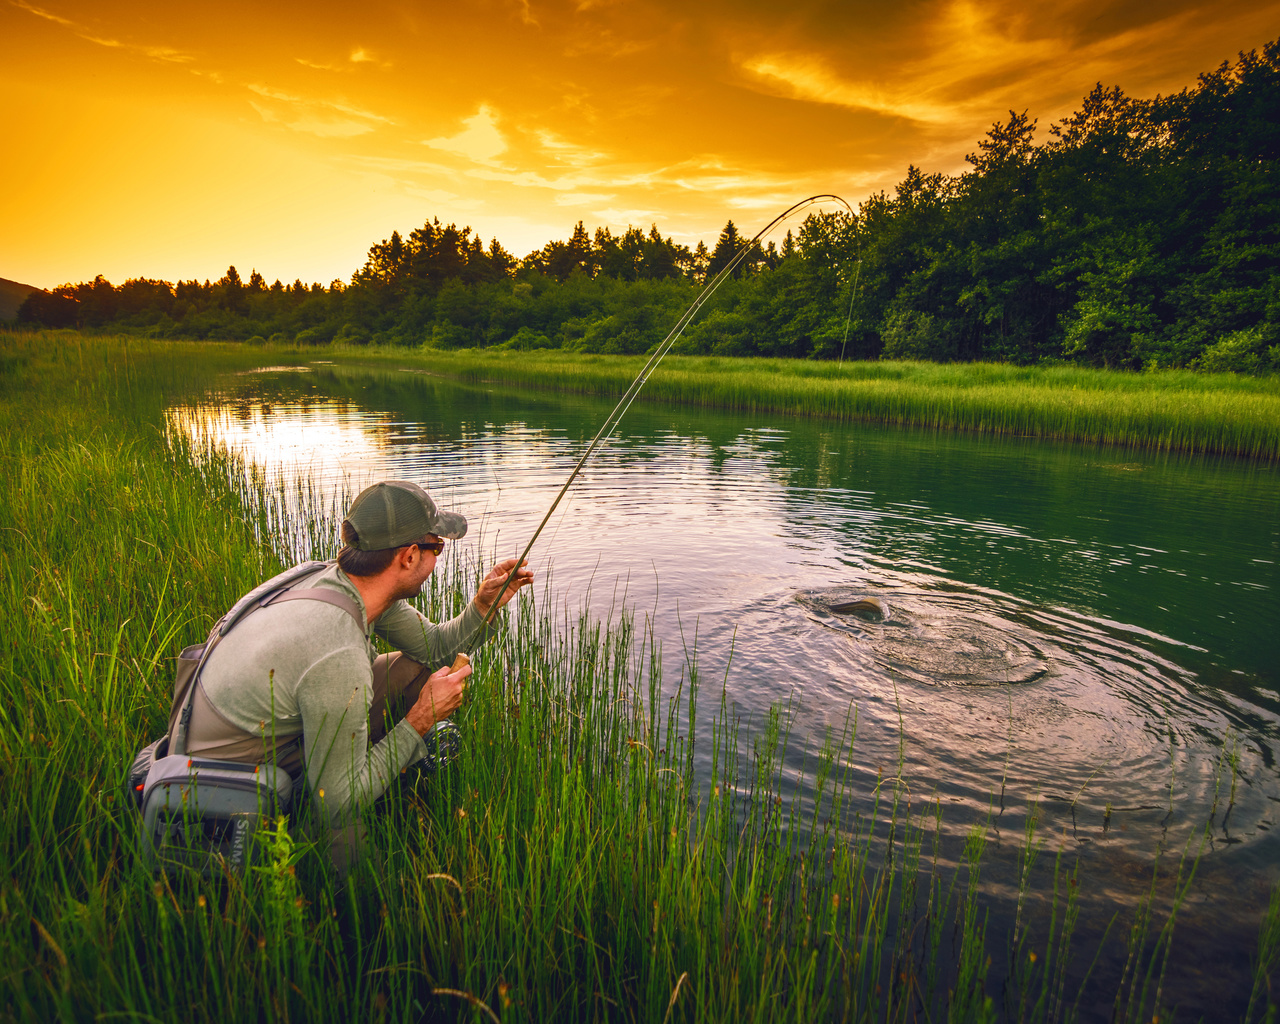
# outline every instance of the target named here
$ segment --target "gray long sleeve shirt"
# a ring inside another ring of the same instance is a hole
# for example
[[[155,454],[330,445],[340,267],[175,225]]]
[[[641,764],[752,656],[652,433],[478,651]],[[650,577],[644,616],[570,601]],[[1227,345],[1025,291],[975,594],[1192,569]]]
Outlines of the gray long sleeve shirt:
[[[409,657],[434,669],[450,662],[479,628],[483,618],[470,601],[462,614],[443,624],[432,623],[405,601],[394,602],[369,629],[365,603],[348,576],[335,565],[301,583],[304,588],[332,588],[351,598],[366,619],[363,631],[347,611],[320,601],[295,601],[262,607],[237,626],[210,655],[201,674],[201,685],[210,704],[228,723],[252,735],[274,737],[277,743],[302,734],[307,778],[315,800],[332,823],[351,821],[360,808],[377,798],[405,766],[427,755],[426,747],[414,727],[403,719],[374,746],[369,745],[368,715],[372,699],[373,632]]]

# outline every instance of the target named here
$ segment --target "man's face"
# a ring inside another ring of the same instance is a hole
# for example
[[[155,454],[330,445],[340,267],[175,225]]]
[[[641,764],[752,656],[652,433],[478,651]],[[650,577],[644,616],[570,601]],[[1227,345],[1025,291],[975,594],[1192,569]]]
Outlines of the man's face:
[[[434,535],[429,535],[419,544],[410,546],[416,551],[416,559],[404,577],[402,590],[397,597],[403,599],[415,597],[420,594],[424,585],[436,566],[437,558],[436,550],[428,545],[441,546],[444,542]]]

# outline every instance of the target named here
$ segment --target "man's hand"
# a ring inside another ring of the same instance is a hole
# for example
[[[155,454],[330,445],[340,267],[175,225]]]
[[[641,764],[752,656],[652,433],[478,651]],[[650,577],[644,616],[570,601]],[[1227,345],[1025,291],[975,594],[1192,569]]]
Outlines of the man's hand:
[[[516,565],[516,559],[512,558],[503,561],[494,566],[481,583],[473,600],[477,610],[483,617],[488,615],[508,576]],[[499,609],[513,598],[518,590],[534,582],[533,571],[525,567],[528,562],[521,562],[521,567],[506,589],[498,603]]]
[[[406,718],[422,737],[438,722],[447,718],[461,706],[465,687],[465,680],[472,672],[471,664],[465,664],[455,672],[446,666],[431,674],[426,681],[418,699],[408,712]]]

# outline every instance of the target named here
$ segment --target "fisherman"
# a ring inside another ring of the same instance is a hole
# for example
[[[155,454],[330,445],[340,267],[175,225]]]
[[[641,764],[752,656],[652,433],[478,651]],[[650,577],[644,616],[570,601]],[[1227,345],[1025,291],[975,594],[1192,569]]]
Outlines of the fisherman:
[[[363,831],[359,816],[403,771],[417,765],[430,768],[449,738],[441,732],[462,701],[470,664],[450,667],[457,654],[476,645],[494,602],[501,608],[534,579],[524,564],[503,589],[517,562],[511,558],[494,565],[460,615],[440,624],[432,623],[405,600],[419,595],[447,541],[461,539],[468,528],[463,515],[439,510],[425,490],[413,483],[393,480],[375,484],[358,494],[341,526],[343,546],[335,562],[302,581],[299,587],[322,593],[325,598],[283,601],[260,608],[209,655],[194,695],[187,744],[188,754],[247,763],[274,762],[294,776],[303,775],[321,820],[329,825],[334,861],[344,871],[356,856]],[[374,632],[394,648],[395,652],[374,657]],[[389,720],[397,703],[408,709],[393,726]]]

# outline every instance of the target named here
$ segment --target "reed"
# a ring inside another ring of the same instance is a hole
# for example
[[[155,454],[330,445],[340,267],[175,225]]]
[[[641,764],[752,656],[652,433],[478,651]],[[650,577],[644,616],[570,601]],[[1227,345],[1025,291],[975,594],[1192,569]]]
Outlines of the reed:
[[[626,613],[606,623],[556,615],[547,598],[523,599],[501,636],[480,650],[463,724],[466,756],[431,779],[404,778],[372,816],[372,855],[347,880],[336,879],[304,828],[271,830],[258,865],[244,878],[155,877],[135,855],[137,816],[124,805],[123,778],[131,754],[163,726],[169,698],[171,656],[205,630],[242,591],[291,560],[333,551],[337,504],[308,489],[270,485],[221,452],[189,450],[163,432],[163,404],[202,384],[188,347],[142,351],[86,342],[77,350],[0,337],[0,452],[6,471],[0,494],[0,610],[6,623],[0,668],[0,1017],[15,1020],[574,1020],[1070,1020],[1073,1008],[1061,993],[1072,954],[1069,922],[1034,928],[1026,913],[1015,936],[989,934],[982,868],[986,828],[975,828],[961,851],[946,851],[937,804],[911,798],[900,777],[882,778],[869,814],[856,812],[850,780],[857,716],[808,753],[807,797],[785,796],[780,763],[790,737],[777,707],[749,738],[720,697],[710,731],[700,731],[702,684],[692,652],[682,680],[664,680],[650,633]],[[1160,992],[1173,918],[1152,892],[1129,933],[1133,965],[1116,1000],[1127,1019],[1161,1012]],[[479,567],[452,561],[422,598],[428,615],[450,615],[473,585]],[[1274,1012],[1265,982],[1276,961],[1275,907],[1263,931],[1252,1012]],[[1011,971],[1002,989],[991,985],[989,966],[1006,945],[1012,958],[1040,949],[1043,968]],[[239,355],[211,350],[208,358],[232,369]],[[711,771],[695,777],[695,754]]]
[[[1280,377],[1256,378],[1175,370],[1129,373],[1064,366],[1023,367],[988,363],[946,364],[895,362],[832,363],[798,360],[668,356],[640,394],[641,400],[852,421],[865,421],[1166,450],[1231,454],[1269,460],[1280,458]],[[357,350],[335,351],[340,359],[374,360],[422,368],[469,382],[494,381],[590,394],[618,395],[626,388],[644,360],[637,358],[548,352]]]

